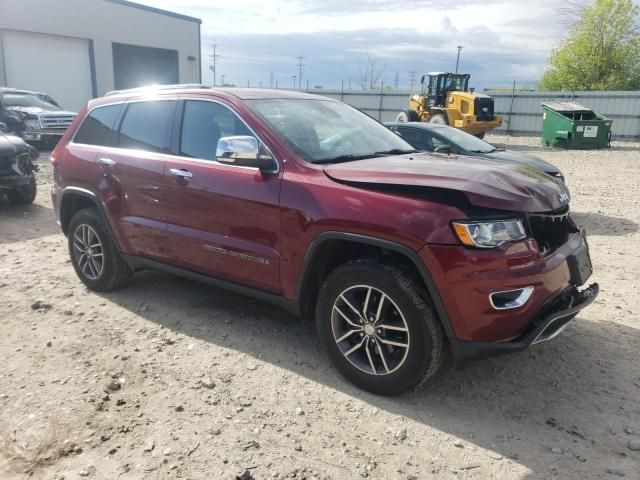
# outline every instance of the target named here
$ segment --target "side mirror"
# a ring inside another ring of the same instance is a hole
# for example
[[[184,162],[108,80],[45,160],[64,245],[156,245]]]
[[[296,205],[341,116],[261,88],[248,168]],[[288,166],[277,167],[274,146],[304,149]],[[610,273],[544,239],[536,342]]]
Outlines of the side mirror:
[[[260,146],[256,138],[252,136],[231,136],[219,138],[216,151],[216,158],[218,162],[235,165],[256,168],[264,172],[274,172],[278,169],[275,161],[271,156],[260,153]]]
[[[424,85],[425,81],[426,75],[422,75],[421,80],[421,84]]]
[[[446,145],[441,145],[443,146],[439,146],[434,149],[434,153],[452,154],[452,150],[451,147]]]
[[[1,122],[0,123],[0,132],[7,132],[8,128],[6,124]]]

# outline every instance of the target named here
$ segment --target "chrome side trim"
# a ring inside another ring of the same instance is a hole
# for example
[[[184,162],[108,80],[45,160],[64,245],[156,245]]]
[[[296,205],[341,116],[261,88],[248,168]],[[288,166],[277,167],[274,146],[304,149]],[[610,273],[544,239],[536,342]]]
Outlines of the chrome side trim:
[[[494,292],[489,295],[489,300],[492,307],[496,310],[508,310],[518,308],[524,305],[531,297],[534,291],[534,286],[529,286],[524,288],[497,292]],[[521,292],[514,300],[508,302],[501,306],[497,306],[494,301],[494,295],[497,295],[509,293],[513,293],[514,292]]]

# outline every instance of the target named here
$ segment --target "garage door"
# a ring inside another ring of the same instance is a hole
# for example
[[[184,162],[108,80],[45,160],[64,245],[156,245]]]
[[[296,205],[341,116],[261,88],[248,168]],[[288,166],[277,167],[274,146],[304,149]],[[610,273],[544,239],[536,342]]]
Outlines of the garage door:
[[[89,48],[89,40],[33,33],[9,31],[1,31],[2,37],[2,45],[7,85],[11,87],[46,92],[64,108],[73,111],[78,111],[88,99],[92,98],[92,87]]]
[[[178,61],[178,51],[173,50],[117,43],[113,43],[114,81],[116,89],[124,89],[156,84],[179,84]]]

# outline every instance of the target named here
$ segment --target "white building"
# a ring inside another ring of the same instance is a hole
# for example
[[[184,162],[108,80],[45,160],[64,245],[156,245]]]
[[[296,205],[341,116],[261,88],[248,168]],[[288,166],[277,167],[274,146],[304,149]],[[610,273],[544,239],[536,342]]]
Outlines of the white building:
[[[197,83],[201,82],[201,63],[200,30],[201,20],[123,0],[0,0],[0,86],[46,92],[67,110],[78,111],[88,99],[102,95],[109,90],[135,87],[148,84]]]

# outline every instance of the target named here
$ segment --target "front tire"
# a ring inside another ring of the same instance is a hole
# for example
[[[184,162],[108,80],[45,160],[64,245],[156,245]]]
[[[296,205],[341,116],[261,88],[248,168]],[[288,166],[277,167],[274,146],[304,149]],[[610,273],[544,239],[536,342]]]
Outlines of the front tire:
[[[354,260],[334,270],[323,282],[316,307],[316,326],[320,340],[334,366],[348,380],[362,389],[381,395],[396,395],[411,389],[434,374],[441,364],[444,345],[442,330],[433,310],[419,293],[419,287],[410,277],[397,267],[378,263],[374,260]]]
[[[20,205],[25,205],[32,204],[36,198],[37,192],[37,186],[35,177],[32,173],[29,177],[29,182],[25,185],[19,187],[14,190],[7,192],[7,196],[12,203]]]
[[[92,207],[78,211],[71,219],[68,231],[68,245],[71,261],[78,277],[91,290],[103,292],[114,290],[124,285],[132,275],[132,271],[122,259],[98,211]]]
[[[413,110],[404,110],[399,112],[396,116],[395,121],[398,123],[419,122],[419,118],[417,112]]]

